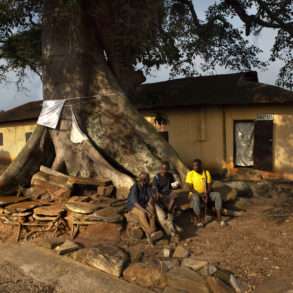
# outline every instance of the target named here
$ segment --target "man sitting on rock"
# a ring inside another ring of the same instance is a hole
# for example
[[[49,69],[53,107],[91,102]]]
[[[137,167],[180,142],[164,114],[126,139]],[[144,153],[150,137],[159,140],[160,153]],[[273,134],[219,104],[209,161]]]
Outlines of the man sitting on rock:
[[[169,236],[175,236],[176,228],[179,232],[180,228],[174,225],[173,220],[173,214],[175,207],[175,202],[177,197],[177,193],[173,190],[179,186],[179,182],[175,179],[173,174],[170,171],[169,162],[163,162],[160,167],[160,171],[153,179],[152,183],[155,196],[155,200],[156,204],[155,207],[158,220],[160,224]]]
[[[177,195],[174,191],[174,189],[178,187],[178,183],[175,179],[173,175],[169,170],[170,169],[169,164],[168,162],[163,162],[160,167],[160,170],[158,174],[153,178],[153,182],[152,183],[155,194],[157,200],[161,205],[168,213],[172,213],[174,210],[176,197]]]
[[[209,171],[203,169],[202,162],[200,159],[194,159],[193,162],[193,170],[187,173],[186,179],[186,183],[188,186],[191,193],[191,202],[193,210],[198,220],[197,225],[198,227],[202,227],[205,223],[206,212],[209,205],[214,204],[216,211],[217,219],[221,226],[224,226],[225,224],[221,217],[222,209],[222,199],[220,193],[216,192],[212,192],[212,178]],[[204,207],[204,213],[202,208],[202,207]]]
[[[156,230],[155,219],[155,212],[154,207],[153,192],[152,187],[150,184],[150,180],[149,175],[145,172],[141,172],[136,183],[131,187],[128,197],[128,208],[129,214],[135,218],[139,223],[146,235],[148,240],[152,243],[153,236]]]

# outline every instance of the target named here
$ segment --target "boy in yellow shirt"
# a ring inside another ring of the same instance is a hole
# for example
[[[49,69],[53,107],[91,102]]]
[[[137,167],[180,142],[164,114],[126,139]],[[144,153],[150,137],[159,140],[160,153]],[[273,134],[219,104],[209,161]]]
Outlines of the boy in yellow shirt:
[[[222,199],[220,193],[216,192],[212,192],[211,188],[212,186],[212,178],[209,171],[203,169],[202,163],[200,159],[194,159],[193,162],[193,170],[188,172],[185,181],[188,186],[191,193],[191,201],[193,210],[197,218],[198,222],[197,226],[201,228],[204,224],[203,213],[202,214],[201,204],[207,205],[207,204],[212,202],[215,206],[217,217],[218,222],[223,226],[225,224],[222,220],[221,216],[222,208]]]

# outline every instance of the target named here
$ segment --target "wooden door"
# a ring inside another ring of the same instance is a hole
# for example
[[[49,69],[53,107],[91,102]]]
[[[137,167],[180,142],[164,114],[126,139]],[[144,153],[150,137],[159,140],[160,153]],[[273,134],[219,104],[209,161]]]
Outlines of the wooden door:
[[[257,169],[271,171],[273,168],[273,120],[257,120],[255,123],[255,127],[254,150],[254,167]]]

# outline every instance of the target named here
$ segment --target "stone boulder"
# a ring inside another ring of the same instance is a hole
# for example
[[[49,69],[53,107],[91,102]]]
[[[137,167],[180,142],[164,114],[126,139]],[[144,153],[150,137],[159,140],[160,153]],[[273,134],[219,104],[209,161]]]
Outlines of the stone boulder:
[[[272,182],[266,181],[261,181],[250,185],[253,191],[253,193],[256,197],[260,197],[271,198],[274,191],[274,185]]]
[[[238,199],[237,199],[233,205],[233,208],[239,210],[244,210],[244,211],[248,209],[251,204],[251,200],[247,198],[240,198]]]
[[[229,182],[225,182],[225,185],[229,186],[231,188],[236,190],[237,192],[237,197],[251,197],[253,196],[253,192],[250,185],[246,182],[242,181],[233,181]]]
[[[71,253],[78,250],[80,247],[80,245],[72,241],[68,240],[67,240],[62,244],[60,245],[55,248],[56,252],[60,255],[63,255]]]
[[[180,245],[178,246],[177,246],[173,254],[173,257],[176,258],[184,258],[188,257],[190,253],[189,252],[187,249]]]
[[[95,223],[87,226],[85,230],[82,234],[82,238],[89,239],[95,242],[96,243],[107,242],[118,243],[120,240],[121,236],[121,232],[123,228],[122,225],[115,223],[99,222]]]
[[[203,277],[199,274],[187,268],[175,268],[166,274],[167,276],[167,281],[168,287],[181,290],[185,290],[185,292],[192,293],[196,292],[197,293],[209,293],[210,291],[208,287],[207,283],[204,277]]]
[[[251,186],[247,183],[243,181],[230,181],[226,182],[214,181],[213,186],[213,190],[216,191],[220,192],[225,203],[226,202],[232,202],[236,200],[237,198],[242,197],[252,197],[253,193]]]
[[[144,255],[144,245],[140,243],[138,244],[127,248],[127,250],[130,256],[131,262],[131,263],[135,263],[142,262]]]
[[[166,287],[167,283],[166,282],[166,276],[162,271],[159,265],[142,263],[135,263],[131,265],[124,271],[123,275],[124,279],[130,282],[133,282],[143,287],[155,287],[162,288]]]
[[[231,187],[224,183],[219,181],[214,181],[213,186],[213,191],[219,192],[221,195],[224,202],[236,201],[238,195],[236,189]]]
[[[210,276],[207,278],[207,282],[210,289],[212,293],[233,293],[234,291],[233,289],[220,280],[214,277]]]
[[[110,245],[101,244],[93,248],[85,248],[73,253],[71,256],[75,260],[88,265],[95,268],[112,275],[118,277],[120,277],[124,269],[129,261],[129,255],[125,251],[118,247]]]
[[[200,260],[190,257],[191,258],[186,258],[182,260],[181,266],[189,268],[195,271],[198,271],[202,269],[207,266],[208,266],[208,262],[206,261]]]

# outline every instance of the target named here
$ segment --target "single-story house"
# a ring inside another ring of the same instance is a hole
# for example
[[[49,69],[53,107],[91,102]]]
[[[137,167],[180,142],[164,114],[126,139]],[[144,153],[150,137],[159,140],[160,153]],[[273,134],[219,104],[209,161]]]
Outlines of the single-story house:
[[[12,109],[7,111],[1,111],[0,114],[0,164],[7,164],[16,158],[16,157],[21,150],[32,133],[36,125],[36,122],[40,112],[42,104],[40,100],[36,102],[31,102]]]
[[[201,158],[207,167],[216,171],[227,170],[244,167],[293,174],[293,163],[291,159],[293,155],[293,92],[274,86],[260,83],[256,72],[251,71],[242,73],[221,75],[193,77],[141,85],[131,100],[148,121],[156,127],[175,149],[184,162],[189,165],[194,158]],[[0,152],[0,159],[5,158],[14,159],[31,133],[41,108],[41,102],[32,102],[0,114],[0,139],[2,154]]]

